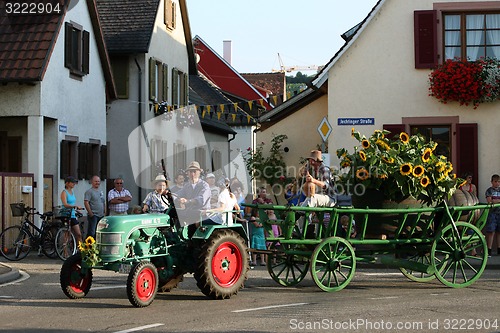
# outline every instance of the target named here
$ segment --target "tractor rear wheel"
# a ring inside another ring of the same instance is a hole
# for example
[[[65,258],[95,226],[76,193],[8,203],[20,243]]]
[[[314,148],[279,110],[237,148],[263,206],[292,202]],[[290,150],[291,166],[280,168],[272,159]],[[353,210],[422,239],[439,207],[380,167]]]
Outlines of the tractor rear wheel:
[[[77,253],[66,260],[63,264],[60,273],[60,284],[64,293],[68,298],[77,299],[85,297],[91,288],[93,275],[91,269],[82,269],[82,261],[81,254]]]
[[[231,230],[219,230],[214,232],[202,247],[197,270],[194,275],[198,286],[204,295],[214,299],[222,299],[229,298],[237,293],[243,286],[249,267],[249,261],[247,249],[245,242],[239,234]]]
[[[156,268],[150,261],[140,261],[134,265],[128,277],[127,284],[127,295],[131,304],[137,307],[146,307],[152,303],[157,293],[158,287],[158,273]]]

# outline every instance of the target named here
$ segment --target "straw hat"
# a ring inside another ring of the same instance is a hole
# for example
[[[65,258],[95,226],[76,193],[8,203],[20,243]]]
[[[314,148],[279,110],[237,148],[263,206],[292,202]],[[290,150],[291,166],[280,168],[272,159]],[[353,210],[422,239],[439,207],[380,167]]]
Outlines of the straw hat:
[[[165,185],[166,183],[168,187],[168,184],[167,180],[164,175],[158,175],[153,182],[153,186],[155,186],[159,183],[161,182],[165,182]]]
[[[199,163],[196,161],[192,161],[188,166],[186,170],[197,170],[202,171],[202,170]]]
[[[312,159],[316,161],[323,162],[322,156],[322,152],[318,150],[312,150],[310,153],[310,157],[309,155],[308,159]]]

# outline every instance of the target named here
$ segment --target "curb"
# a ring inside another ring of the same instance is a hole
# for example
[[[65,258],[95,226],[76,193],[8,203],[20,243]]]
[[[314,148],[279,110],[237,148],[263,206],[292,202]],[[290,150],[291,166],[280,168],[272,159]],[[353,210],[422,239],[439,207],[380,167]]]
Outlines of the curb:
[[[0,285],[6,283],[11,282],[21,277],[21,275],[18,269],[14,268],[2,263],[0,263]]]

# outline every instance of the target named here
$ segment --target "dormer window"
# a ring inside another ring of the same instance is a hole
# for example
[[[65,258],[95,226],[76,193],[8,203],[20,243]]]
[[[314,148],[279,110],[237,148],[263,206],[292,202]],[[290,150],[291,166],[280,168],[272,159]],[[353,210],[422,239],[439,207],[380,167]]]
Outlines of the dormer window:
[[[84,31],[82,26],[72,22],[65,22],[65,67],[69,69],[71,74],[80,77],[89,74],[89,47],[90,35],[88,31]]]

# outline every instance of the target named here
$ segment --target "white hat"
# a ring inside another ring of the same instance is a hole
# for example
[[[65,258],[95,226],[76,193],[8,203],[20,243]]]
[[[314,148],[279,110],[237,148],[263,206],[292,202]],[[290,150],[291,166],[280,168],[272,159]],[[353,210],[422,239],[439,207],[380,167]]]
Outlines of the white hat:
[[[208,173],[206,177],[207,178],[215,178],[215,175],[212,173]]]

